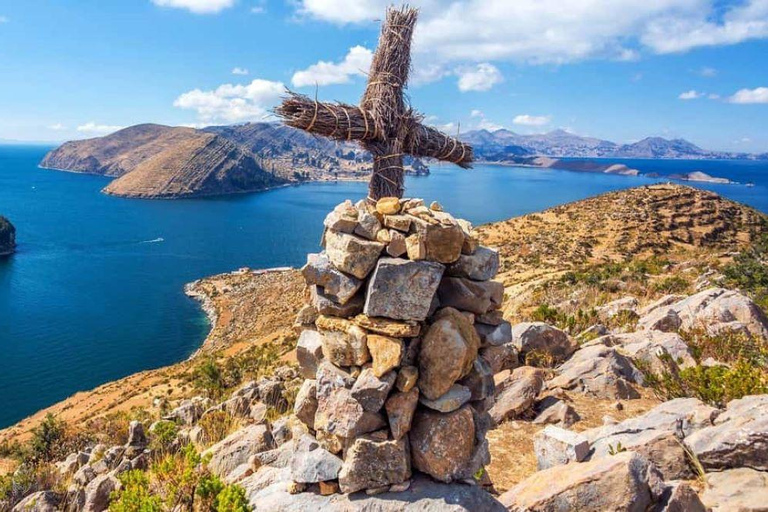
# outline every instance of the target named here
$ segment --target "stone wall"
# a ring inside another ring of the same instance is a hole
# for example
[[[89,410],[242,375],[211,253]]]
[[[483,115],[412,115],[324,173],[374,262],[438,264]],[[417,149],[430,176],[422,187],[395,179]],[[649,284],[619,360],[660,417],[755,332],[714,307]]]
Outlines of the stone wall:
[[[296,400],[295,415],[305,425],[291,462],[291,473],[297,491],[317,482],[321,492],[380,492],[407,488],[414,471],[444,482],[463,481],[473,483],[490,459],[486,434],[491,420],[487,412],[493,403],[495,381],[483,353],[510,341],[510,326],[500,318],[504,287],[493,280],[500,262],[497,251],[477,245],[470,223],[450,216],[436,202],[427,207],[421,199],[384,198],[376,202],[341,203],[324,219],[323,252],[309,255],[302,272],[310,289],[310,302],[302,310],[297,321],[302,327],[296,354],[305,380]]]

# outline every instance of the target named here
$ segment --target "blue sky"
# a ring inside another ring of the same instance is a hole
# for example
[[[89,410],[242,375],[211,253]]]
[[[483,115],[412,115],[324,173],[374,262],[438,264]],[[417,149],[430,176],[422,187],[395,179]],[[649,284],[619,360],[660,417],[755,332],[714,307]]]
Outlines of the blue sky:
[[[422,9],[414,45],[414,68],[409,93],[413,105],[428,116],[429,122],[448,130],[504,127],[520,133],[539,133],[559,128],[625,143],[653,135],[684,138],[709,149],[768,152],[768,0],[719,1],[701,0],[425,0],[410,2]],[[198,126],[266,119],[286,86],[327,99],[357,102],[387,0],[0,0],[0,140],[53,141],[101,135],[119,127],[144,122]]]

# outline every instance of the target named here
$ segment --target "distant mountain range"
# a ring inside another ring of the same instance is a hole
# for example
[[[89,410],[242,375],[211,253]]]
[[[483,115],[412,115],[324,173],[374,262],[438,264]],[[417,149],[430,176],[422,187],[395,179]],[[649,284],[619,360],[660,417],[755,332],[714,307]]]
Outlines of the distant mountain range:
[[[462,139],[472,144],[478,161],[496,162],[513,161],[520,157],[539,156],[574,158],[638,158],[661,159],[768,159],[768,154],[757,155],[748,153],[740,153],[705,150],[684,139],[667,139],[660,137],[649,137],[631,144],[620,144],[596,138],[580,136],[563,130],[556,130],[543,134],[523,135],[504,129],[494,131],[482,130],[471,131],[462,134]]]

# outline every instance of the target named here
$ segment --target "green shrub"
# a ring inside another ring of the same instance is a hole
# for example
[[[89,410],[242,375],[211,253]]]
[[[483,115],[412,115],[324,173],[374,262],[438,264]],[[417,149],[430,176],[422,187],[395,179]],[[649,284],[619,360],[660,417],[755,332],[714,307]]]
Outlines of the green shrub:
[[[689,288],[689,283],[683,278],[679,276],[669,276],[653,284],[653,288],[656,292],[669,294],[674,293],[685,293]]]
[[[175,422],[163,420],[157,423],[150,435],[150,448],[157,453],[167,453],[170,449],[175,441],[178,431],[178,427]]]
[[[109,512],[163,512],[164,510],[162,501],[160,496],[150,494],[150,483],[148,474],[143,471],[137,470],[131,470],[120,475],[119,479],[122,485],[121,489],[112,493],[109,508]]]
[[[216,512],[248,512],[249,510],[248,503],[246,497],[245,491],[242,487],[235,485],[231,485],[223,488],[215,500],[215,508]]]
[[[32,436],[28,446],[28,461],[34,463],[50,462],[65,457],[68,449],[66,445],[67,438],[66,425],[63,421],[57,419],[49,412],[42,422],[32,430]]]

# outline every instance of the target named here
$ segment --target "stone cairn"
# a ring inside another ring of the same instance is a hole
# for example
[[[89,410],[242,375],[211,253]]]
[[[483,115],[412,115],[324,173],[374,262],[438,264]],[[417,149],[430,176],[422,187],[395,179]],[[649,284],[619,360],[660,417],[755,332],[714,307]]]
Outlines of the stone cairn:
[[[480,354],[507,330],[500,311],[504,291],[501,283],[491,280],[497,273],[500,258],[495,250],[478,245],[469,222],[448,215],[437,202],[427,207],[423,200],[387,197],[378,200],[344,201],[324,219],[323,252],[309,255],[302,273],[310,289],[311,303],[302,308],[297,322],[303,329],[298,342],[297,356],[304,381],[296,400],[294,412],[301,424],[290,466],[295,493],[317,482],[321,493],[351,493],[364,490],[370,494],[407,489],[414,471],[429,475],[438,481],[475,483],[490,460],[486,434],[492,423],[487,412],[493,403],[494,383],[491,368]]]

